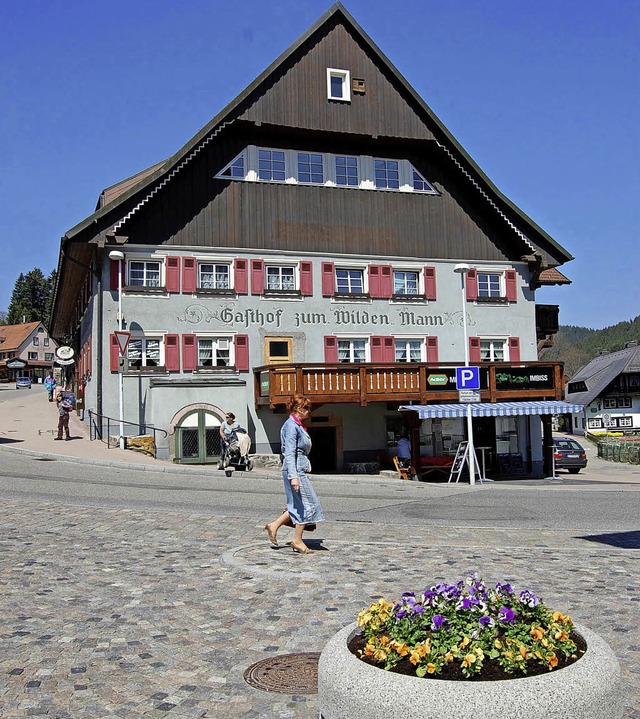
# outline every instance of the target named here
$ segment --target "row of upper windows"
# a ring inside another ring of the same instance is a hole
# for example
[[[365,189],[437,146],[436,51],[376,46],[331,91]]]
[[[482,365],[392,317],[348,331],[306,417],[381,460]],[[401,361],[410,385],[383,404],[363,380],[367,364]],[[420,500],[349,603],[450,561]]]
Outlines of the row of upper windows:
[[[39,346],[40,343],[39,338],[40,337],[34,336],[32,342],[33,346]],[[44,336],[43,341],[43,346],[48,347],[49,345],[49,338]]]
[[[295,293],[305,296],[313,295],[313,263],[309,261],[287,263],[258,260],[211,261],[188,257],[168,257],[161,260],[143,259],[125,261],[123,282],[126,288],[155,288],[173,292],[193,293],[213,291],[248,294],[250,274],[251,293],[255,295],[270,293]],[[322,261],[322,295],[326,297],[339,296],[368,296],[374,298],[423,299],[436,300],[436,268],[431,266],[419,268],[372,264],[349,265]],[[467,273],[466,295],[468,300],[516,302],[517,298],[516,270],[485,270],[474,268]],[[111,276],[111,289],[118,290],[118,263],[113,261]]]
[[[217,174],[216,178],[260,182],[271,182],[295,184],[308,184],[365,189],[390,190],[438,194],[431,184],[413,166],[408,160],[378,158],[370,156],[357,156],[263,148],[250,145],[237,156]]]
[[[29,351],[28,354],[28,360],[38,360],[39,356],[38,352],[33,352]],[[54,357],[54,353],[51,353],[47,352],[45,353],[44,354],[44,361],[53,361]]]
[[[130,369],[163,369],[168,371],[193,371],[214,368],[234,368],[240,371],[249,371],[249,339],[247,335],[222,335],[169,334],[163,335],[133,336],[127,345],[127,357]],[[379,362],[411,363],[438,362],[438,340],[437,336],[415,337],[380,336],[358,337],[330,335],[324,337],[324,361],[328,363],[356,363]],[[520,362],[520,343],[518,337],[495,338],[487,337],[469,337],[470,360],[474,362]],[[290,363],[294,361],[292,337],[265,338],[265,362]],[[111,371],[118,371],[119,346],[116,337],[111,334]]]

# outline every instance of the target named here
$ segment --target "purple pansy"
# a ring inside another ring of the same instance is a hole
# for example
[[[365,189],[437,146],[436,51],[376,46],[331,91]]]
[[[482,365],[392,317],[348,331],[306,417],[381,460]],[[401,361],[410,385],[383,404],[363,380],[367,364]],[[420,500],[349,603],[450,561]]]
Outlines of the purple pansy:
[[[515,620],[515,614],[512,609],[504,605],[499,611],[498,616],[498,620],[502,623],[510,624],[514,624]]]
[[[519,598],[521,603],[533,608],[537,606],[539,602],[538,597],[533,593],[528,590],[524,590],[520,593]]]
[[[431,631],[435,632],[439,631],[447,622],[446,618],[441,615],[437,614],[433,616],[431,622]]]

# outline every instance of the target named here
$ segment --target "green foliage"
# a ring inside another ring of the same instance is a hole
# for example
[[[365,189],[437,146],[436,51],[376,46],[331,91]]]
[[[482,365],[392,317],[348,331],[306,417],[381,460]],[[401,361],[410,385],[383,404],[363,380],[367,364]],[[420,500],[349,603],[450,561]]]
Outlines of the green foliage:
[[[25,275],[21,273],[14,286],[6,318],[6,324],[19,324],[23,322],[41,321],[48,327],[50,318],[52,295],[55,284],[56,272],[52,271],[46,279],[39,267],[34,269]]]
[[[554,338],[554,345],[541,351],[539,357],[541,361],[564,361],[566,374],[571,378],[580,369],[600,353],[604,351],[614,352],[623,349],[627,342],[640,339],[640,315],[635,318],[600,330],[595,330],[584,327],[570,326],[560,326],[559,331]]]

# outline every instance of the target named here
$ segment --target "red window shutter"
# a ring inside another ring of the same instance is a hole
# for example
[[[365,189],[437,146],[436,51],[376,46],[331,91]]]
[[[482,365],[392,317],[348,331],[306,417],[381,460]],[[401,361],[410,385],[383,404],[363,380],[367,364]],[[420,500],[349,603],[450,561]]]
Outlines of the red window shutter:
[[[249,371],[249,350],[248,335],[241,334],[243,335],[236,335],[235,340],[235,366],[238,371]]]
[[[438,336],[426,336],[426,358],[427,362],[432,363],[436,363],[439,361],[438,356]]]
[[[248,283],[247,260],[245,259],[236,258],[234,261],[234,288],[236,293],[240,295],[244,295],[248,294]]]
[[[120,354],[118,342],[115,334],[111,332],[110,337],[110,372],[118,372],[119,358]]]
[[[436,300],[436,268],[432,266],[425,266],[424,270],[425,292],[425,298],[428,300]]]
[[[165,285],[168,292],[175,293],[180,292],[180,257],[168,256],[166,259],[166,276]]]
[[[371,362],[395,362],[395,344],[393,336],[373,336],[370,338],[371,356]]]
[[[469,337],[469,356],[471,362],[481,362],[480,343],[480,337]]]
[[[478,296],[477,281],[477,271],[474,267],[466,273],[466,300],[476,300]]]
[[[509,362],[520,362],[520,343],[518,337],[509,337]]]
[[[334,263],[330,262],[322,262],[322,293],[323,297],[330,297],[335,295],[335,270]]]
[[[300,266],[300,292],[302,296],[313,296],[313,281],[312,270],[313,266],[311,261],[301,261]]]
[[[324,361],[327,363],[338,363],[338,344],[337,337],[333,336],[324,336],[324,353],[325,357]]]
[[[179,346],[179,335],[175,334],[165,334],[165,366],[168,371],[180,371]]]
[[[377,298],[381,297],[381,266],[372,264],[368,266],[369,280],[369,293],[372,298]],[[378,362],[382,360],[374,360]]]
[[[251,293],[254,295],[259,295],[264,293],[264,262],[261,260],[251,260]]]
[[[196,370],[197,365],[197,349],[196,334],[182,334],[182,359],[183,371],[187,372]]]
[[[517,302],[517,295],[516,270],[508,270],[505,272],[506,288],[506,297],[509,302]]]
[[[120,260],[110,260],[110,290],[115,291],[119,290],[118,284],[119,280],[118,273],[120,264],[122,263],[123,267],[122,283],[124,287],[126,280],[124,274],[124,262]]]
[[[380,265],[380,297],[385,298],[391,298],[393,291],[393,282],[392,265]]]
[[[197,286],[197,263],[195,258],[191,257],[182,257],[182,293],[195,293]]]

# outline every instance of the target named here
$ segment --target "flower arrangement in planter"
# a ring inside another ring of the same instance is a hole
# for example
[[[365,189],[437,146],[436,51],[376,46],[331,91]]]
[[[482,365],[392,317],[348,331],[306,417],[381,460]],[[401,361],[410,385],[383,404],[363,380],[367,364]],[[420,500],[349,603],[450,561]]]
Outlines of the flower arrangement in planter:
[[[443,679],[492,680],[539,674],[570,665],[583,654],[586,646],[582,637],[575,633],[571,618],[558,611],[552,611],[530,590],[516,592],[509,583],[498,582],[490,588],[475,574],[454,584],[440,583],[417,595],[413,592],[405,592],[399,601],[391,603],[381,599],[359,613],[357,621],[363,632],[352,639],[350,649],[364,661],[391,671]]]
[[[369,719],[423,719],[438,716],[459,719],[481,716],[515,719],[533,715],[553,719],[622,719],[623,699],[619,664],[609,645],[596,633],[581,625],[575,626],[568,616],[550,610],[529,590],[517,592],[506,582],[488,588],[476,574],[455,584],[439,584],[417,595],[408,591],[397,602],[378,601],[360,613],[358,619],[332,636],[321,653],[318,665],[318,691],[320,719],[352,719],[359,716]]]

